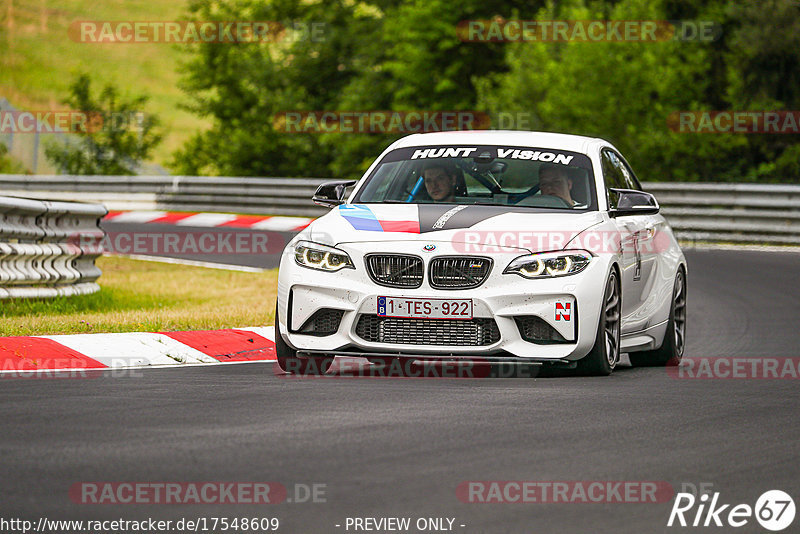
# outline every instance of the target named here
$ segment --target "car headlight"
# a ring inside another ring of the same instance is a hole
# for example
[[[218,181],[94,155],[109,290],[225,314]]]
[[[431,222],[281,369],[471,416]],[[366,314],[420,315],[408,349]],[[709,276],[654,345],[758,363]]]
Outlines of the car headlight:
[[[590,251],[580,251],[566,251],[543,253],[522,256],[513,260],[505,270],[503,274],[517,274],[529,279],[558,277],[579,273],[587,267],[592,258]]]
[[[298,265],[322,271],[335,272],[345,268],[356,268],[348,254],[340,249],[308,241],[299,241],[295,246],[295,260]]]

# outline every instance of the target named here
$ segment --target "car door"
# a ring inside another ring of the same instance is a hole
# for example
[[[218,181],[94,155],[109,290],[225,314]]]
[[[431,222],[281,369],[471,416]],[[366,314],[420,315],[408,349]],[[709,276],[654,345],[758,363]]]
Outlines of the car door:
[[[643,223],[636,239],[640,262],[639,276],[642,286],[641,300],[644,303],[653,291],[653,284],[658,273],[660,252],[657,248],[657,232],[663,229],[659,227],[666,221],[661,214],[635,216]],[[628,189],[643,191],[640,183],[626,160],[616,152],[612,151],[619,161]]]
[[[637,312],[642,306],[644,284],[643,273],[642,248],[639,240],[646,235],[647,216],[637,215],[619,216],[614,219],[620,236],[622,248],[621,261],[622,303],[621,334],[638,329],[636,323]],[[601,162],[609,209],[617,208],[618,195],[610,191],[611,188],[630,189],[632,179],[629,170],[625,168],[622,158],[614,151],[609,148],[604,148],[601,152]]]

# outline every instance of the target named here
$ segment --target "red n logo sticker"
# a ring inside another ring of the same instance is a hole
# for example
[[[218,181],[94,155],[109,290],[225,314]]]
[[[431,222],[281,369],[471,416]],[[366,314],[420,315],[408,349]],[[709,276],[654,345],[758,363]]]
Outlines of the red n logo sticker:
[[[571,319],[571,303],[560,303],[556,302],[555,305],[555,320],[557,321],[561,320],[570,321]]]

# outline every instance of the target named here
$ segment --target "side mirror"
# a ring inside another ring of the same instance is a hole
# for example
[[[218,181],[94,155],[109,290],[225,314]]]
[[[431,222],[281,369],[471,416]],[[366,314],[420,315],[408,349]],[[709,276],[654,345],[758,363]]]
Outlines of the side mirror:
[[[356,181],[336,181],[334,182],[327,182],[320,185],[312,198],[313,203],[331,208],[343,204],[345,200],[346,189],[356,184]]]
[[[617,195],[617,207],[609,210],[609,216],[614,217],[633,215],[649,215],[658,213],[660,208],[656,199],[652,194],[645,192],[636,190],[609,188],[609,193]]]

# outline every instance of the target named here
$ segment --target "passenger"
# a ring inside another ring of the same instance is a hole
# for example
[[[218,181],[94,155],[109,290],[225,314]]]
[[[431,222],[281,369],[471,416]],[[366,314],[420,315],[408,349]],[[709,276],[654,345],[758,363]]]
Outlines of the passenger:
[[[559,197],[572,207],[579,206],[580,203],[571,198],[571,192],[573,183],[565,167],[559,165],[544,163],[539,168],[539,188],[542,195],[547,195]]]

